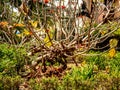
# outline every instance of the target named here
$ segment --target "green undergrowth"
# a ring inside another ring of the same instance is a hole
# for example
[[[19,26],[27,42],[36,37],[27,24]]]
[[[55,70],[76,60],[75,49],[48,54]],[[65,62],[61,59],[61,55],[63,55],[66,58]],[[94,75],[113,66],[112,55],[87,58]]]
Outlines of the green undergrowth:
[[[3,75],[7,75],[12,76],[17,75],[21,67],[25,64],[25,60],[27,60],[26,55],[26,51],[24,47],[18,47],[13,45],[1,44],[0,45],[0,71]]]
[[[77,67],[75,66],[70,69],[72,70],[66,71],[66,74],[60,78],[54,77],[44,78],[46,77],[36,80],[38,79],[31,79],[29,82],[30,85],[33,85],[30,87],[34,90],[119,90],[120,88],[120,56],[120,52],[118,52],[116,56],[116,57],[109,59],[111,58],[108,58],[104,55],[98,56],[94,56],[86,57],[82,63]]]
[[[0,44],[0,90],[19,90],[20,86],[22,87],[22,85],[29,89],[28,90],[120,90],[120,52],[116,52],[118,53],[113,58],[109,58],[107,55],[107,53],[101,54],[102,55],[82,57],[82,60],[77,68],[77,66],[70,67],[72,68],[70,70],[66,70],[64,75],[61,77],[53,77],[55,76],[49,77],[40,77],[32,78],[29,80],[27,80],[19,75],[19,70],[21,70],[22,66],[26,64],[27,63],[25,63],[27,59],[26,56],[26,50],[24,47],[20,47],[12,46],[5,44]],[[90,52],[92,54],[97,52]],[[28,89],[21,89],[23,90],[27,90]],[[99,52],[98,52],[96,53],[101,53]]]

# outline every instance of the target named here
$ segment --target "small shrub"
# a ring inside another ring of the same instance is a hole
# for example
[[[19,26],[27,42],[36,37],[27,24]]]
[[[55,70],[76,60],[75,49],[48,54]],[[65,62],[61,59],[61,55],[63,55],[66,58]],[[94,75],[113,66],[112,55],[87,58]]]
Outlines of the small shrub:
[[[0,90],[19,90],[19,86],[23,81],[23,79],[19,76],[12,77],[8,76],[4,76],[0,75]]]
[[[24,48],[18,48],[14,46],[5,44],[0,44],[0,53],[1,51],[0,56],[0,72],[5,75],[6,74],[11,76],[14,75],[18,74],[20,69],[25,63],[26,57],[25,59],[26,53],[26,52]]]

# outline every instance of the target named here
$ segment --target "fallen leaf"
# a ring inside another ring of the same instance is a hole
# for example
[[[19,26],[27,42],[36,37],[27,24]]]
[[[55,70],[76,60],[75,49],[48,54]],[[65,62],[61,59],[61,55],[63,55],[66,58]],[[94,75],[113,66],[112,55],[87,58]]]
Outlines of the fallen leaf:
[[[109,54],[108,52],[110,58],[113,58],[115,56],[116,52],[117,51],[113,48],[109,50]]]

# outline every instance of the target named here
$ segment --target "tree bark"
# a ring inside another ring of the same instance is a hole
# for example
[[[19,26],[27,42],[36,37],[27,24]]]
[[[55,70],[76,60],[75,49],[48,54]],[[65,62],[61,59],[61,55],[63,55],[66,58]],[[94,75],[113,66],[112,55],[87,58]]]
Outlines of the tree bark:
[[[118,8],[114,11],[116,12],[114,16],[114,18],[119,18],[120,16],[120,0],[115,0],[115,8]]]

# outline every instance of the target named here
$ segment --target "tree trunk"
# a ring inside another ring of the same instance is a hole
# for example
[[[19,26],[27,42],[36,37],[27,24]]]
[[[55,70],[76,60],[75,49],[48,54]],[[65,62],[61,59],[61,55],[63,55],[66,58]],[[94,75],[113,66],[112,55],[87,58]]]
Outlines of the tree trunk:
[[[119,18],[120,16],[120,0],[115,0],[115,8],[116,8],[115,12],[116,12],[114,16],[114,18]]]

